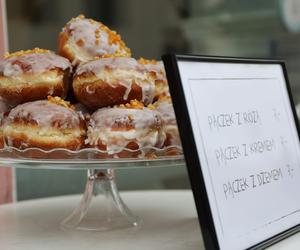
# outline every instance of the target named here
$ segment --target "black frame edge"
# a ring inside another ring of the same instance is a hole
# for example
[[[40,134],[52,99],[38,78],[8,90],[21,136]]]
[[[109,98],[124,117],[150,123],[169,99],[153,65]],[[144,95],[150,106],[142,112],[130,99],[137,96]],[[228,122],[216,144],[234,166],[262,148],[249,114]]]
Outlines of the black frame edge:
[[[164,55],[162,57],[165,67],[169,85],[175,84],[175,88],[170,88],[170,92],[173,100],[175,115],[186,122],[185,126],[182,122],[177,123],[180,131],[192,131],[184,135],[180,132],[180,138],[183,145],[193,145],[192,148],[183,147],[184,154],[187,165],[193,166],[201,166],[198,157],[194,157],[195,155],[199,156],[196,148],[189,115],[188,113],[183,90],[181,85],[181,81],[177,64],[177,57],[174,55]],[[186,167],[191,181],[191,184],[192,189],[200,225],[203,237],[204,244],[207,249],[218,250],[219,246],[215,229],[212,215],[206,190],[203,176],[200,168],[192,168]],[[200,181],[199,183],[198,176],[200,176]],[[174,72],[178,72],[175,75]]]

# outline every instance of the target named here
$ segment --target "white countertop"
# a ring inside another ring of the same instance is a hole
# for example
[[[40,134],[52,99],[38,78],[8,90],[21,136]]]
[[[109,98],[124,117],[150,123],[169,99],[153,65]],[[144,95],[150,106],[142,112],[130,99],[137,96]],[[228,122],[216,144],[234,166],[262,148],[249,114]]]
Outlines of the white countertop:
[[[35,200],[0,206],[0,250],[61,250],[65,249],[80,250],[85,249],[89,250],[98,249],[127,250],[137,249],[192,250],[199,250],[204,249],[202,241],[193,199],[191,191],[180,191],[156,191],[122,192],[121,194],[124,200],[134,213],[140,216],[143,220],[143,224],[141,228],[134,228],[105,232],[62,231],[59,226],[60,222],[70,213],[80,200],[80,196],[67,196]],[[297,234],[268,249],[270,250],[277,250],[300,249],[300,234]]]

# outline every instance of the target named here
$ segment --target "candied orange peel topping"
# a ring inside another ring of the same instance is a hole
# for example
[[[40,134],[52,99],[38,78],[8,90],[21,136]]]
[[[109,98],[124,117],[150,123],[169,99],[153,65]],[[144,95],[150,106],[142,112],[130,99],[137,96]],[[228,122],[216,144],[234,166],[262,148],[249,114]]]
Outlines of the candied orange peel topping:
[[[151,104],[150,104],[146,107],[151,110],[155,110],[156,109],[155,105]]]
[[[33,48],[35,49],[27,50],[21,50],[16,52],[10,53],[5,53],[4,56],[6,58],[21,56],[27,54],[40,54],[51,53],[51,51],[49,50],[37,48]]]
[[[75,107],[74,106],[69,103],[71,102],[66,101],[61,98],[57,96],[53,97],[52,96],[48,96],[47,98],[49,102],[68,108],[75,110]]]
[[[165,95],[163,94],[159,96],[158,99],[153,105],[156,107],[162,103],[163,102],[173,103],[172,102],[171,96]]]
[[[167,100],[168,101],[172,101],[171,96],[163,94],[159,96],[159,100],[163,101]]]
[[[104,54],[100,56],[95,56],[93,59],[95,60],[107,58],[112,58],[123,57],[127,57],[127,55],[122,54],[119,52],[118,52],[114,54]]]
[[[76,44],[80,47],[84,45],[84,40],[82,39],[80,39],[76,41]]]
[[[127,56],[131,56],[131,50],[129,49],[121,38],[121,36],[115,31],[110,29],[105,25],[103,23],[99,22],[100,26],[100,28],[108,34],[109,45],[110,44],[114,44],[119,43],[121,49],[125,50],[125,53],[122,54],[125,54]],[[119,51],[117,51],[117,53],[122,53]]]
[[[138,58],[138,62],[144,65],[149,64],[157,64],[157,61],[153,59],[149,60],[142,57],[139,59]]]
[[[130,103],[122,104],[116,107],[122,108],[126,108],[139,109],[144,109],[144,107],[145,107],[143,103],[138,101],[139,100],[134,99],[136,100],[131,100]]]
[[[128,119],[131,121],[135,120],[134,119],[134,116],[132,115],[128,115]]]
[[[82,20],[86,18],[85,17],[83,14],[79,14],[76,18],[72,18],[75,19],[77,18]]]

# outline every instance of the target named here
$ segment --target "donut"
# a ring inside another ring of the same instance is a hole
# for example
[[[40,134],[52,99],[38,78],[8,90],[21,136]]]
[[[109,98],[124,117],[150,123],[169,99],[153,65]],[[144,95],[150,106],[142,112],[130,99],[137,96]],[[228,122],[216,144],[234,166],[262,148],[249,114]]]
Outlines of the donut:
[[[21,103],[43,99],[46,99],[48,95],[55,96],[59,96],[63,98],[66,96],[68,85],[70,79],[71,63],[66,59],[57,55],[50,51],[36,48],[32,50],[22,51],[10,54],[6,54],[0,61],[0,96],[8,103],[15,106]]]
[[[0,149],[4,148],[4,142],[3,129],[3,125],[5,117],[6,117],[7,113],[11,108],[0,96]]]
[[[78,66],[73,79],[73,90],[77,100],[92,110],[104,107],[124,104],[135,99],[142,102],[146,105],[151,104],[155,93],[155,80],[152,74],[142,65],[137,62],[134,58],[118,57],[97,59]]]
[[[164,127],[166,134],[166,139],[164,145],[167,146],[180,146],[181,144],[180,138],[175,115],[171,97],[169,96],[160,96],[159,99],[152,105],[154,106],[156,111],[160,113],[165,125]]]
[[[126,47],[125,43],[121,39],[120,35],[113,31],[103,24],[92,19],[86,19],[83,15],[79,15],[79,16],[70,20],[62,30],[59,35],[58,42],[58,53],[72,61],[73,65],[77,65],[82,62],[86,62],[91,60],[97,57],[104,57],[108,55],[123,56],[130,57],[131,55],[130,49]]]
[[[156,101],[159,97],[160,96],[170,96],[168,83],[164,66],[162,62],[160,61],[153,60],[149,60],[142,58],[141,58],[137,61],[141,64],[145,66],[148,71],[152,74],[155,79],[155,94],[154,98]]]
[[[39,148],[45,150],[50,150],[56,148],[63,148],[71,150],[78,150],[83,146],[86,132],[84,120],[69,104],[58,97],[49,97],[49,100],[40,100],[21,104],[11,110],[4,122],[3,128],[3,132],[6,145],[20,149],[33,148]]]
[[[161,148],[165,140],[165,133],[163,127],[162,117],[155,111],[145,108],[143,104],[135,100],[129,103],[129,104],[117,106],[112,108],[102,108],[93,113],[88,124],[86,143],[91,147],[97,148],[101,150],[106,151],[108,156],[120,157],[122,158],[137,157],[143,155],[149,151],[149,147]],[[131,150],[132,152],[125,150],[127,149]]]

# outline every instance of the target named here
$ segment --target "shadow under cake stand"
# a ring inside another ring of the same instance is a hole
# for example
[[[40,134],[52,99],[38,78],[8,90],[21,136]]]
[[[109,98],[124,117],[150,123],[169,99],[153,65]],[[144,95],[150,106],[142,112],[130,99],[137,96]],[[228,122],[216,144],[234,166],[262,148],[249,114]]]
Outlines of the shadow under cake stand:
[[[107,231],[131,227],[136,227],[140,226],[141,222],[140,218],[134,215],[122,199],[119,193],[115,180],[115,170],[127,168],[153,167],[184,166],[185,162],[182,155],[168,156],[160,156],[154,159],[133,158],[129,159],[120,158],[116,159],[94,159],[95,152],[88,150],[81,150],[74,155],[74,151],[70,151],[63,149],[57,149],[49,151],[45,151],[38,149],[19,150],[14,148],[7,148],[0,151],[0,166],[7,167],[42,169],[82,170],[83,169],[87,170],[87,184],[83,195],[79,204],[67,218],[62,221],[61,225],[63,229],[72,230],[97,231]],[[38,155],[41,159],[29,158],[30,155]],[[60,156],[60,159],[52,159],[54,156]]]

